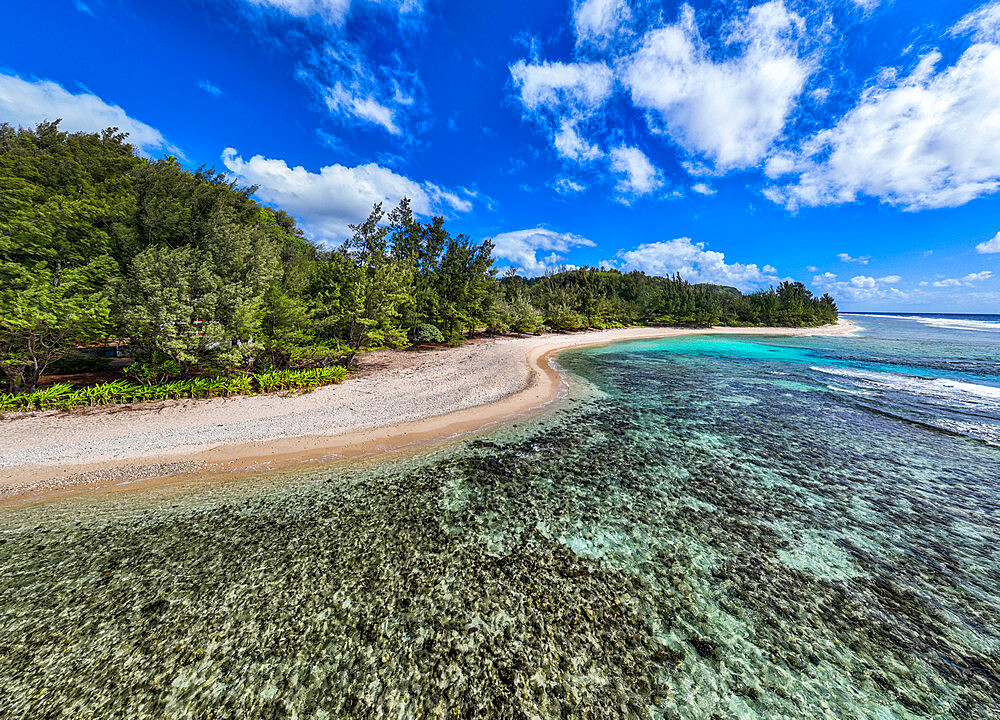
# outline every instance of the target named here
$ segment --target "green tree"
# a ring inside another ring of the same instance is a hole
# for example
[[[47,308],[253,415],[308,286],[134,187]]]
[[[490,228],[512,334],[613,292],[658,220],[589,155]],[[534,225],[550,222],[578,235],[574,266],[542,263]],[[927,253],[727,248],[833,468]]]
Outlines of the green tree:
[[[411,299],[412,266],[390,256],[387,238],[390,230],[381,223],[385,217],[381,204],[377,204],[365,222],[351,226],[354,236],[331,253],[315,278],[315,319],[329,340],[344,348],[346,363],[351,363],[360,350],[372,347],[385,346],[401,347],[407,345],[407,335],[400,323],[403,308]]]
[[[267,223],[267,211],[261,211],[265,220],[253,226],[218,218],[214,227],[199,242],[175,247],[154,245],[143,250],[130,262],[126,272],[115,288],[116,307],[125,333],[148,354],[159,353],[176,362],[185,376],[195,368],[211,364],[218,368],[251,367],[262,346],[257,336],[264,318],[264,305],[267,293],[278,276],[278,257],[273,223]]]
[[[42,123],[34,130],[15,130],[7,125],[0,126],[0,369],[11,389],[32,389],[51,363],[73,352],[77,345],[100,340],[108,325],[108,301],[102,289],[117,269],[107,252],[116,227],[127,220],[133,200],[127,174],[137,161],[124,136],[112,128],[99,134],[63,134],[56,123]]]

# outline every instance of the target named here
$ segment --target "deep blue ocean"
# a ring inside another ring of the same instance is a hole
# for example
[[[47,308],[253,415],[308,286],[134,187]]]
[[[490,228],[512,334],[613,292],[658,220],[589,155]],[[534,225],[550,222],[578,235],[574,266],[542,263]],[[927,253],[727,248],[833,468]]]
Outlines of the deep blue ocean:
[[[415,458],[105,496],[87,494],[0,514],[0,718],[420,718],[830,718],[994,720],[1000,716],[1000,315],[848,315],[865,330],[848,337],[698,336],[625,343],[564,353],[559,360],[576,384],[575,397],[545,417],[523,421]]]

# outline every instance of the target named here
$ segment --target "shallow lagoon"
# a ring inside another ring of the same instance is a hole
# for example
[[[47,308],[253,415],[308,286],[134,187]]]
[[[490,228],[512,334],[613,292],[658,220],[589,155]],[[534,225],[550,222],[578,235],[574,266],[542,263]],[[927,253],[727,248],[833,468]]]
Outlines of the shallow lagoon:
[[[551,416],[418,458],[197,487],[71,498],[0,514],[0,696],[0,716],[16,718],[654,717],[675,718],[995,718],[1000,712],[1000,451],[986,440],[995,420],[979,397],[994,385],[1000,360],[990,338],[968,340],[891,320],[863,320],[870,331],[860,338],[696,338],[624,344],[562,355],[563,364],[594,390]],[[939,379],[988,389],[946,397]],[[829,369],[868,373],[858,377],[830,374]]]

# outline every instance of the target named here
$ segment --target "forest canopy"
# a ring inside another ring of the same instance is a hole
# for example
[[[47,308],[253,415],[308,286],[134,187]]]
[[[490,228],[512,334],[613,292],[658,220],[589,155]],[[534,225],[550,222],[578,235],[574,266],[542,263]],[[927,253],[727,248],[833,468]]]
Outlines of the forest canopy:
[[[740,325],[817,325],[836,321],[837,309],[831,297],[815,298],[801,283],[783,282],[777,288],[744,295],[731,288],[691,284],[680,278],[582,268],[528,280],[510,272],[498,281],[491,243],[449,233],[441,216],[420,222],[405,199],[391,211],[377,204],[368,218],[359,218],[352,237],[332,250],[310,241],[287,212],[258,204],[252,187],[242,187],[210,169],[185,170],[176,158],[149,159],[138,156],[123,134],[112,128],[97,134],[62,132],[56,121],[25,130],[0,124],[0,379],[12,392],[30,389],[57,363],[81,349],[117,339],[127,342],[146,372],[166,378],[349,365],[360,351],[377,347],[399,347],[428,342],[457,342],[477,332],[541,332],[647,324]]]

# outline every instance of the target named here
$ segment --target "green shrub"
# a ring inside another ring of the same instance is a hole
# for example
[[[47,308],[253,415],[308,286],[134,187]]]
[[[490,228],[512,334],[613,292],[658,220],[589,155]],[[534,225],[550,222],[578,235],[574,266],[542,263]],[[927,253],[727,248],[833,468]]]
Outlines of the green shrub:
[[[160,384],[177,377],[181,374],[181,368],[175,361],[158,352],[154,352],[150,357],[139,358],[124,369],[124,374],[129,378],[146,385]]]
[[[422,324],[417,327],[415,334],[415,340],[418,342],[430,342],[441,343],[445,342],[445,337],[439,328],[431,324]]]
[[[284,391],[308,392],[325,385],[339,383],[348,377],[348,370],[341,365],[301,370],[270,371],[265,373],[190,379],[152,384],[140,384],[127,380],[120,380],[77,389],[68,383],[60,383],[28,393],[12,394],[0,392],[0,412],[58,409],[67,410],[79,407],[186,398],[210,398]]]

